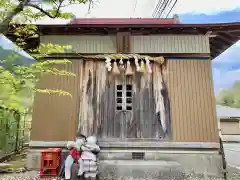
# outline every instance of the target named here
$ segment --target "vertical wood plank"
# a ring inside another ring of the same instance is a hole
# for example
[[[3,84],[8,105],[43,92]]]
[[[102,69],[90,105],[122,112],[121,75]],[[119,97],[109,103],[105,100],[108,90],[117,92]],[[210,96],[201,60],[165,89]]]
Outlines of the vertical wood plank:
[[[122,35],[119,31],[116,36],[116,45],[117,53],[122,53],[123,51],[123,44]]]
[[[126,134],[125,138],[136,138],[136,128],[134,120],[134,109],[135,105],[134,103],[135,89],[136,89],[134,81],[134,76],[126,76],[126,85],[131,85],[132,87],[132,100],[131,107],[132,105],[132,110],[129,110],[126,115],[126,120],[125,127],[126,131],[124,133]]]
[[[77,131],[79,131],[81,124],[82,112],[82,108],[80,108],[82,103],[83,103],[84,94],[83,90],[84,90],[83,86],[84,72],[84,66],[85,64],[83,60],[80,60],[79,62],[78,71],[79,77],[79,81],[77,89],[79,90],[79,97],[78,95],[79,102],[77,106],[78,110],[78,119],[76,119],[75,130],[75,135]]]
[[[123,35],[122,39],[123,37],[123,53],[130,53],[131,49],[131,33],[129,32],[124,32]]]
[[[209,113],[211,118],[208,119],[209,123],[210,121],[210,126],[212,127],[211,132],[211,138],[208,139],[208,141],[215,139],[215,142],[217,142],[219,141],[218,134],[218,127],[216,123],[217,116],[216,113],[216,102],[214,92],[213,84],[212,67],[211,61],[207,61],[205,65],[206,71],[205,76],[206,74],[206,79],[208,79],[207,84],[208,82],[208,90],[209,94],[206,94],[207,98],[209,99],[208,101]]]
[[[163,135],[163,127],[165,123],[165,117],[164,113],[166,112],[162,112],[163,99],[162,96],[161,92],[162,90],[162,82],[161,69],[159,65],[160,64],[153,64],[153,91],[154,97],[155,103],[154,101],[155,107],[155,113],[154,111],[155,119],[154,127],[156,134],[153,136],[157,138]]]
[[[131,45],[130,47],[131,41],[131,33],[129,32],[117,32],[116,38],[117,44],[116,42],[117,46],[117,53],[130,53],[131,49]]]
[[[80,106],[81,110],[82,108],[82,114],[80,121],[81,121],[80,126],[81,126],[80,131],[83,134],[87,136],[93,133],[93,125],[94,121],[93,112],[94,112],[92,103],[93,97],[93,93],[94,81],[95,71],[94,62],[92,61],[86,61],[85,64],[84,70],[83,89],[83,100],[81,105]]]
[[[213,88],[211,70],[211,64],[210,60],[194,60],[196,59],[188,60],[179,60],[168,60],[168,67],[169,75],[168,73],[167,83],[169,90],[170,98],[172,129],[172,141],[201,142],[218,142],[216,111]]]
[[[102,130],[103,130],[102,123],[107,120],[107,116],[105,117],[104,118],[105,112],[104,114],[105,108],[107,111],[108,105],[108,92],[107,79],[108,73],[105,66],[105,63],[100,61],[95,61],[96,67],[95,85],[96,83],[93,93],[94,91],[95,96],[94,105],[94,118],[95,120],[93,125],[94,127],[94,134],[95,134],[101,137],[102,135],[103,137]]]
[[[58,66],[60,68],[72,72],[77,76],[65,76],[47,75],[43,77],[39,83],[39,88],[46,89],[61,89],[66,91],[70,93],[73,97],[51,94],[37,93],[35,99],[33,106],[32,127],[31,136],[31,140],[39,141],[59,141],[72,140],[75,134],[75,125],[78,114],[79,94],[79,89],[75,87],[79,87],[79,75],[78,66],[79,60],[72,60],[72,64],[69,64]],[[41,132],[44,128],[44,133]],[[58,125],[58,128],[55,126]]]
[[[133,35],[132,37],[131,35],[131,40],[132,44],[131,53],[147,53],[145,52],[152,53],[210,53],[209,42],[209,37],[206,35],[153,35]]]

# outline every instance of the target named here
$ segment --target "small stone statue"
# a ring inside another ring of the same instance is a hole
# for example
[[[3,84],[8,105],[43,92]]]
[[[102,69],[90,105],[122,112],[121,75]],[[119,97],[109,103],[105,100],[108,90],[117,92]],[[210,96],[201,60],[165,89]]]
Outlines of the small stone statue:
[[[81,159],[81,148],[84,143],[85,143],[86,139],[86,137],[80,134],[76,136],[76,140],[75,142],[71,141],[70,140],[67,144],[67,148],[71,150],[65,161],[65,179],[67,180],[71,179],[71,168],[74,163],[79,164],[80,167],[83,166],[83,163]],[[78,175],[79,176],[81,176],[82,175],[81,168],[79,168]]]
[[[86,141],[86,144],[85,144],[81,147],[82,149],[81,159],[83,162],[81,167],[81,164],[79,170],[79,171],[84,172],[84,177],[87,178],[92,177],[90,178],[95,178],[98,173],[97,163],[97,159],[96,154],[100,152],[100,147],[96,144],[97,142],[96,137],[92,136],[89,136]],[[80,170],[81,169],[82,167],[82,170]]]

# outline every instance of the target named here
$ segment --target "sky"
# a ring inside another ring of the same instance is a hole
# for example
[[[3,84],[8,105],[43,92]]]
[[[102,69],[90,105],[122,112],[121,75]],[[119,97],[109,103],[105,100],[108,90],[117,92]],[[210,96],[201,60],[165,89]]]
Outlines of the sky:
[[[172,12],[170,16],[174,14],[178,14],[180,18],[180,23],[209,23],[240,22],[240,0],[203,0],[199,1],[187,0],[179,0]],[[74,13],[76,17],[98,18],[103,17],[111,17],[109,18],[123,17],[127,18],[132,17],[142,18],[151,17],[155,6],[158,0],[95,0],[95,4],[89,14],[88,11],[88,5],[74,5],[65,7],[64,11],[68,11]],[[213,72],[215,94],[219,94],[220,90],[226,88],[230,88],[236,80],[240,80],[240,41],[239,41],[231,47],[229,49],[213,60],[212,67],[213,65]],[[49,24],[56,23],[54,24],[65,23],[69,21],[59,20],[54,20],[45,19],[37,22],[38,23]]]
[[[17,47],[14,43],[4,36],[5,35],[0,34],[0,47],[4,49],[10,50],[14,50],[15,51],[19,54],[21,55],[29,58],[32,59],[32,58],[29,54]]]
[[[231,87],[236,80],[240,80],[240,41],[236,43],[231,47],[216,58],[212,61],[212,66],[214,82],[214,86],[215,94],[217,94],[223,89],[227,88],[231,88]],[[218,12],[210,13],[212,12],[204,13],[188,13],[180,14],[180,18],[183,23],[211,23],[232,22],[240,22],[240,9],[238,6],[238,8],[226,10],[222,10]]]

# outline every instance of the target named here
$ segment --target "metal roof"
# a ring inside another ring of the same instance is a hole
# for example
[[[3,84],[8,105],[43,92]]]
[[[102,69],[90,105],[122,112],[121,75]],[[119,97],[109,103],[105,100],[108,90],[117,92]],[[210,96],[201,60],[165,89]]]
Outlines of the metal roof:
[[[110,24],[114,25],[118,25],[125,24],[123,25],[132,24],[153,24],[157,25],[162,24],[178,24],[178,20],[175,18],[78,18],[71,21],[70,24],[83,24],[87,25],[92,24],[98,25],[102,24],[106,25],[106,24],[110,25]]]

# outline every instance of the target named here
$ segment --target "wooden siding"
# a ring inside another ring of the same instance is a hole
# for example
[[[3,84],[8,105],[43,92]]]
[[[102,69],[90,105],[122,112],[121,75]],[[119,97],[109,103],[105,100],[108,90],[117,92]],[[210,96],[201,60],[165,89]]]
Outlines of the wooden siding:
[[[218,128],[216,114],[216,109],[214,93],[213,88],[213,84],[211,64],[211,60],[168,60],[167,79],[167,83],[169,91],[171,115],[172,131],[172,137],[173,141],[183,141],[187,142],[191,141],[196,142],[218,142]]]
[[[116,53],[116,36],[96,36],[98,35],[92,36],[68,36],[70,35],[65,36],[45,35],[46,36],[41,36],[40,42],[43,43],[50,43],[64,45],[71,45],[72,47],[71,51],[79,53]]]
[[[33,122],[32,127],[31,140],[40,141],[68,140],[73,139],[77,128],[78,120],[80,120],[79,128],[84,132],[88,133],[96,133],[103,137],[119,137],[119,123],[115,123],[114,112],[106,108],[110,106],[115,107],[113,98],[108,98],[114,95],[115,82],[112,78],[106,71],[103,71],[104,63],[97,63],[100,61],[87,61],[84,63],[80,60],[73,60],[73,64],[65,67],[75,73],[76,77],[47,76],[41,80],[41,87],[50,88],[60,88],[68,91],[73,94],[73,98],[60,96],[44,94],[37,94],[34,104],[33,113]],[[215,101],[213,89],[213,84],[210,60],[167,60],[167,68],[164,72],[167,84],[170,103],[170,114],[172,141],[185,142],[218,142],[218,136]],[[160,77],[155,76],[153,71],[153,78],[147,76],[136,81],[137,83],[132,87],[137,89],[139,102],[134,103],[139,107],[132,107],[140,111],[139,115],[135,118],[125,121],[133,125],[127,127],[127,132],[129,132],[129,137],[149,137],[153,138],[159,135],[156,124],[157,120],[154,114],[163,107],[155,106],[151,99],[157,99],[157,102],[163,101],[153,96],[158,96],[157,88],[152,87],[146,82],[150,82],[158,83]],[[151,108],[152,114],[144,115],[145,110]],[[134,130],[133,127],[143,129],[140,133]],[[142,121],[140,117],[152,120],[150,121]],[[149,94],[149,99],[143,98],[145,94]],[[143,122],[142,124],[136,124],[136,120]],[[152,70],[158,71],[156,65]],[[94,108],[90,108],[94,104],[98,104]],[[100,79],[94,85],[96,78]],[[150,94],[152,88],[156,89]],[[90,96],[82,96],[86,93]],[[102,126],[106,128],[103,132]],[[131,81],[135,82],[134,77]],[[141,103],[141,98],[144,103]],[[150,129],[152,131],[149,135]]]
[[[116,36],[117,40],[117,53],[123,53],[121,54],[129,53],[130,51],[130,41],[131,33],[129,32],[118,32]]]
[[[144,36],[132,36],[131,39],[131,53],[210,53],[209,38],[209,36],[205,35],[161,35],[163,36],[155,35],[146,35]]]
[[[33,115],[31,136],[31,140],[51,141],[72,140],[75,135],[76,122],[78,118],[79,104],[79,84],[81,83],[79,80],[82,72],[81,65],[81,61],[73,61],[72,64],[65,65],[65,67],[63,68],[76,74],[76,77],[70,76],[62,76],[48,75],[42,78],[39,84],[39,88],[57,89],[61,89],[70,92],[72,95],[72,97],[66,96],[53,95],[38,93],[37,92],[33,108]]]
[[[170,123],[165,120],[163,105],[163,98],[161,97],[162,81],[161,69],[158,64],[153,66],[153,74],[144,74],[138,73],[125,79],[126,76],[120,76],[116,77],[106,71],[105,62],[93,60],[84,61],[80,60],[75,60],[72,65],[66,65],[66,70],[74,72],[77,77],[63,76],[55,76],[51,75],[44,77],[40,83],[40,88],[56,89],[55,88],[66,90],[70,92],[73,97],[66,97],[54,95],[42,94],[37,94],[34,105],[32,131],[31,136],[31,140],[68,140],[73,138],[77,128],[82,133],[86,135],[94,134],[101,138],[115,138],[119,139],[134,138],[143,138],[160,139],[166,135],[166,129]],[[132,84],[132,110],[125,111],[117,110],[115,105],[116,99],[115,93],[116,85],[122,85],[125,84]],[[156,84],[153,86],[153,80]]]
[[[128,39],[130,39],[130,47],[125,47],[130,50],[130,53],[173,53],[177,54],[182,53],[193,53],[197,54],[201,53],[203,54],[210,53],[209,37],[205,35],[148,35],[144,36],[132,36]],[[72,35],[72,36],[45,35],[41,37],[41,43],[49,43],[65,45],[67,44],[72,46],[73,49],[71,51],[79,53],[116,53],[118,45],[116,41],[117,41],[117,35],[107,36],[89,36],[76,36]]]

